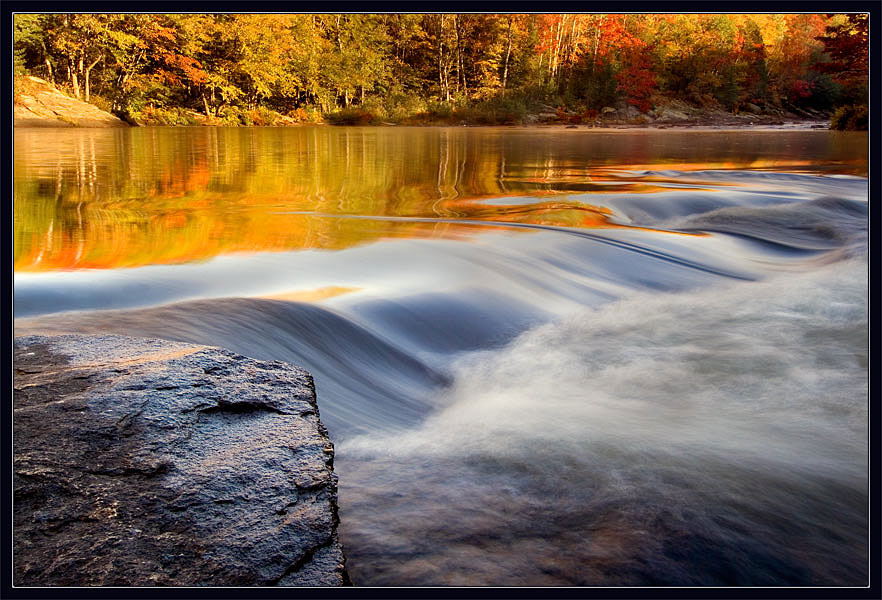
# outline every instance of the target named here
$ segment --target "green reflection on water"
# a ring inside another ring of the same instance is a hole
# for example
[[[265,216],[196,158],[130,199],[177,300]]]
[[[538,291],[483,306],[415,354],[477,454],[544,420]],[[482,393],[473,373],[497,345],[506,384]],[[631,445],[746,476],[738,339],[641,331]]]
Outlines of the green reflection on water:
[[[819,131],[735,133],[731,132],[633,131],[604,132],[525,128],[301,128],[184,128],[19,130],[14,133],[14,258],[16,271],[120,267],[204,260],[223,253],[304,249],[338,249],[390,237],[466,237],[481,229],[480,223],[528,223],[575,227],[612,227],[607,210],[584,201],[592,194],[649,193],[685,184],[635,173],[642,170],[763,169],[867,173],[866,136]],[[420,221],[347,219],[347,215],[416,218]],[[703,187],[701,180],[690,180],[689,185]]]

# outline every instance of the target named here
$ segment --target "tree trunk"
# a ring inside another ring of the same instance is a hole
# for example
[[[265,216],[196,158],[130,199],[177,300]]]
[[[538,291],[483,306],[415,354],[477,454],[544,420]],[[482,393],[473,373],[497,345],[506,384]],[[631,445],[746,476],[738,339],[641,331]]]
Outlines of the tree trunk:
[[[596,58],[598,50],[599,42],[599,38],[604,17],[601,16],[595,28],[594,42],[594,46],[592,54],[591,72],[592,78],[595,73]]]
[[[80,53],[77,63],[77,73],[84,76],[85,75],[84,64],[84,58],[82,53]],[[81,99],[80,87],[78,84],[77,89],[77,99]]]
[[[101,59],[100,57],[94,60],[85,70],[84,77],[84,81],[85,101],[89,103],[90,95],[90,72],[97,64]]]
[[[508,21],[507,44],[506,55],[505,55],[503,75],[502,86],[502,96],[504,99],[505,95],[507,82],[508,68],[512,45],[512,34],[513,16],[510,15]]]
[[[558,25],[558,29],[556,37],[554,41],[553,56],[550,67],[550,77],[552,85],[556,88],[557,86],[559,66],[561,56],[563,37],[564,23],[567,15],[561,15],[561,19]]]
[[[439,76],[439,83],[441,95],[444,95],[444,69],[443,48],[444,26],[444,20],[445,14],[440,14],[440,21],[439,46],[438,62]]]
[[[461,74],[462,84],[462,91],[467,98],[468,94],[468,89],[467,76],[465,68],[465,64],[462,51],[459,49],[459,70]],[[458,47],[462,47],[460,41],[462,38],[458,31],[458,38],[457,43]]]
[[[571,81],[573,64],[576,53],[577,26],[578,20],[576,15],[573,15],[572,26],[569,41],[568,43],[565,61],[567,69],[567,81]]]
[[[51,62],[48,56],[44,56],[44,62],[47,68],[48,78],[49,82],[53,85],[55,85],[54,73]]]
[[[81,96],[78,76],[74,63],[73,58],[69,58],[68,68],[68,72],[69,80],[74,91],[76,98],[80,100]]]
[[[457,15],[453,14],[453,21],[456,46],[456,57],[455,61],[456,67],[456,93],[459,94],[461,90],[462,68],[462,56],[460,38],[460,22]]]
[[[210,107],[208,99],[205,94],[204,89],[201,94],[201,97],[203,101],[206,116],[211,118],[211,114]]]

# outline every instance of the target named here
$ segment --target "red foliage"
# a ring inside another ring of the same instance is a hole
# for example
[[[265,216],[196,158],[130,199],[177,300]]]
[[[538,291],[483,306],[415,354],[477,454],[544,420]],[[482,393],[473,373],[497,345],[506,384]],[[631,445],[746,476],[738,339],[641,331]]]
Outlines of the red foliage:
[[[812,82],[801,80],[795,80],[792,85],[790,91],[790,97],[791,101],[795,101],[801,99],[811,96],[814,85]]]
[[[851,85],[866,81],[869,74],[868,41],[868,31],[869,23],[867,14],[849,14],[847,23],[840,25],[827,27],[825,35],[815,38],[824,43],[825,51],[831,58],[830,62],[816,64],[815,68],[819,71],[829,73],[837,80],[846,85]]]
[[[645,113],[651,109],[651,104],[649,100],[656,86],[656,82],[651,58],[648,46],[634,44],[623,53],[624,68],[616,75],[619,90],[625,92],[627,102]]]
[[[538,16],[537,41],[534,49],[540,54],[550,49],[554,44],[555,28],[559,27],[562,19],[562,15],[552,14],[543,14]]]
[[[593,109],[589,109],[585,111],[580,117],[581,123],[591,123],[595,122],[598,116],[598,111]]]

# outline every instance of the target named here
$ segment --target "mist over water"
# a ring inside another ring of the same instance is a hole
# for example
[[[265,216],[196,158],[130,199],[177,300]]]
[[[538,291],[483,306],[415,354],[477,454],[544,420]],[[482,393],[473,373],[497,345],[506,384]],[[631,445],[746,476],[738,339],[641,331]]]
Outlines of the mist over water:
[[[147,336],[223,346],[255,358],[286,360],[307,368],[315,377],[321,416],[336,444],[335,468],[340,477],[340,534],[355,585],[864,585],[868,577],[868,333],[867,183],[852,147],[822,131],[776,137],[650,135],[586,137],[418,130],[411,151],[434,169],[417,178],[403,157],[405,133],[353,129],[337,180],[328,164],[309,166],[342,140],[310,138],[311,132],[265,134],[272,152],[244,155],[277,175],[267,190],[248,178],[194,192],[186,203],[173,198],[144,225],[171,239],[168,252],[132,236],[117,268],[106,268],[108,213],[134,219],[125,202],[95,194],[97,225],[62,212],[40,231],[43,213],[24,219],[16,238],[15,333],[85,331]],[[291,176],[292,199],[285,197],[277,149],[289,150],[303,181],[345,182],[315,191]],[[244,187],[225,199],[223,217],[192,208],[230,185]],[[684,162],[701,150],[713,158],[710,165],[661,164],[660,155]],[[61,270],[40,265],[82,264],[88,259],[102,268]],[[201,141],[174,134],[174,151]],[[194,226],[188,236],[178,237],[182,212]],[[181,262],[184,239],[199,260]],[[390,152],[388,174],[373,152]],[[253,252],[230,252],[248,238]],[[456,162],[456,174],[439,170]]]

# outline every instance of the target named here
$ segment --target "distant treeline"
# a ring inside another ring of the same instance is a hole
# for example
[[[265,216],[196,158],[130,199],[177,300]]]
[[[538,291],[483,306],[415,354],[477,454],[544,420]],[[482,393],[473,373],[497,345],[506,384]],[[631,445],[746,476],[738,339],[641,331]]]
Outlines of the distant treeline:
[[[762,108],[810,108],[827,112],[841,106],[861,106],[867,103],[868,57],[868,14],[763,14],[19,14],[15,16],[15,62],[18,72],[40,76],[81,98],[121,113],[189,109],[219,119],[229,112],[270,110],[301,120],[350,110],[394,121],[408,115],[490,105],[517,115],[538,103],[592,114],[625,102],[645,112],[661,99],[678,99],[700,106],[719,106],[736,113],[749,103]]]

